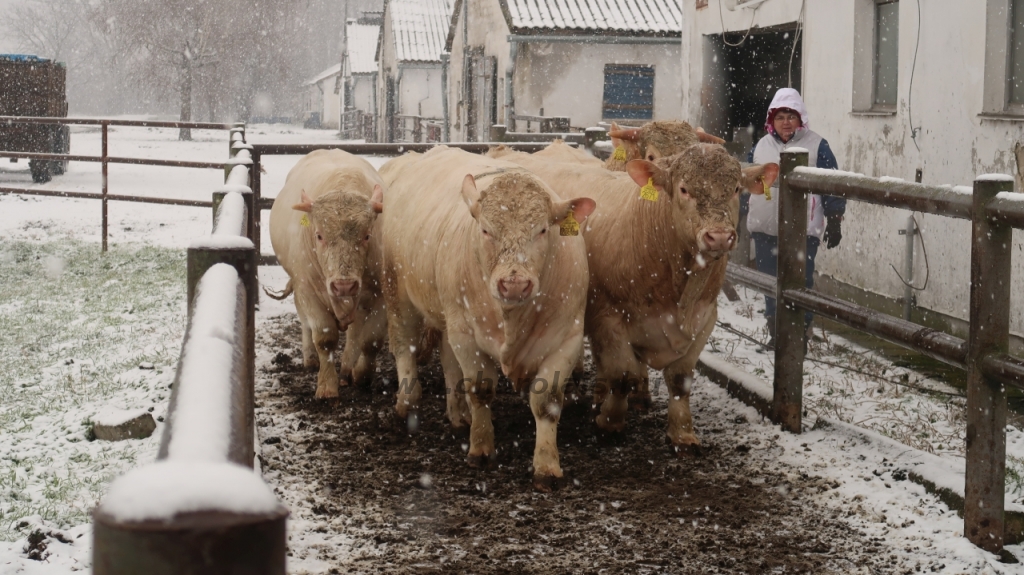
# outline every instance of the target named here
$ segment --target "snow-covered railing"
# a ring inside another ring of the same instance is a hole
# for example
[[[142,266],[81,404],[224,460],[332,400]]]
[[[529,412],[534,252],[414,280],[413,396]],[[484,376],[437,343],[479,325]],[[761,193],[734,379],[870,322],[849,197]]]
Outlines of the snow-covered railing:
[[[253,196],[249,183],[250,153],[243,140],[235,139],[231,149],[236,162],[226,169],[226,185],[213,193],[214,219],[211,235],[193,241],[187,250],[188,325],[183,342],[157,462],[138,468],[115,480],[94,513],[94,574],[190,573],[229,573],[284,574],[287,511],[254,471],[254,323],[258,289]]]
[[[729,264],[728,278],[774,297],[781,303],[776,314],[775,371],[770,416],[785,429],[798,434],[802,430],[805,310],[967,370],[967,405],[966,470],[963,490],[965,534],[976,546],[998,553],[1005,543],[1024,540],[1024,516],[1008,516],[1005,512],[1005,432],[1007,408],[1006,385],[1024,390],[1024,360],[1008,355],[1012,240],[1012,229],[1024,227],[1024,194],[1013,194],[1013,177],[997,174],[978,176],[972,186],[936,186],[807,167],[808,151],[793,147],[782,154],[779,201],[778,278]],[[885,206],[902,208],[972,221],[970,311],[969,336],[966,341],[906,320],[897,318],[805,288],[807,194],[823,194]]]

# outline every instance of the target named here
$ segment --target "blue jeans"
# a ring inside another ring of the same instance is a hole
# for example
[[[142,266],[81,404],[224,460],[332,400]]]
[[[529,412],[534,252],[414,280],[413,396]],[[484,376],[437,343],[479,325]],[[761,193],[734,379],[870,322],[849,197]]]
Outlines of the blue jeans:
[[[752,232],[751,236],[755,244],[755,264],[757,271],[773,276],[777,276],[778,237],[759,232]],[[807,237],[806,285],[807,289],[813,287],[813,277],[816,255],[821,240],[815,237]],[[774,322],[776,311],[776,302],[775,298],[765,297],[766,305],[765,316],[770,323]],[[806,312],[805,317],[806,325],[810,325],[814,315],[810,312]]]

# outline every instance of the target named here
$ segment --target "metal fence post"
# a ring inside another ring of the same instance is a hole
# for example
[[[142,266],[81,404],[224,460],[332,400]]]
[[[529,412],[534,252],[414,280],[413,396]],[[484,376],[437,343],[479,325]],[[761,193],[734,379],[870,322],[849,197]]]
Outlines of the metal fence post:
[[[776,334],[774,390],[772,406],[773,421],[781,425],[784,430],[796,433],[801,433],[802,401],[802,382],[804,355],[805,311],[785,302],[784,291],[802,289],[806,286],[807,198],[802,192],[791,191],[786,178],[797,166],[808,166],[808,152],[804,150],[799,152],[788,151],[781,153],[781,176],[778,213],[778,275],[776,285]]]
[[[257,258],[261,255],[261,223],[262,219],[261,196],[261,175],[262,171],[261,162],[261,153],[256,149],[251,150],[252,163],[250,167],[250,187],[253,193],[253,200],[254,210],[252,214],[253,226],[254,230],[251,238],[255,247]]]
[[[1000,552],[1004,543],[1005,455],[1005,428],[1007,412],[1007,400],[1005,386],[983,375],[981,363],[987,354],[1008,352],[1012,240],[1012,227],[988,217],[985,207],[997,193],[1014,189],[1012,179],[987,178],[983,176],[974,181],[973,201],[967,397],[965,503],[964,520],[966,537],[977,546],[992,552]]]
[[[108,248],[108,179],[108,123],[104,122],[101,125],[101,152],[102,162],[101,166],[102,174],[102,196],[101,200],[102,208],[102,252],[106,252]]]

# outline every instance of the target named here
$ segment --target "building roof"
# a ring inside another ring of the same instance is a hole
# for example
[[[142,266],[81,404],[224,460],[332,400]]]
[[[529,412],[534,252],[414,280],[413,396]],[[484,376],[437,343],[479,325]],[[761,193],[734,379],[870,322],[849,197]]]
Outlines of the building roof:
[[[671,36],[681,36],[682,14],[678,0],[499,0],[509,28],[513,34],[541,34],[555,32],[590,32],[612,34]]]
[[[408,62],[440,62],[440,56],[444,49],[452,12],[453,0],[388,0],[386,7],[390,19],[394,37],[396,60]]]
[[[325,70],[312,79],[308,81],[305,85],[312,85],[320,82],[333,76],[337,76],[341,71],[341,64],[339,63]]]
[[[380,25],[371,25],[359,24],[353,21],[348,21],[346,29],[346,39],[347,45],[346,49],[348,60],[348,74],[364,74],[377,72],[378,68],[375,58],[377,41],[380,30]]]

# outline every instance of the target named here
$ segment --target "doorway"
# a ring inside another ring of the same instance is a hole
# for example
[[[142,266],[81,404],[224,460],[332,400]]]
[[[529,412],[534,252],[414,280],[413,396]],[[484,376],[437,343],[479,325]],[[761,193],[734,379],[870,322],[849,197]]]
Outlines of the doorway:
[[[743,32],[704,36],[704,77],[701,96],[703,109],[702,128],[727,140],[726,148],[742,161],[746,161],[748,152],[765,133],[764,124],[768,107],[776,91],[784,86],[802,90],[802,35],[796,36],[796,22],[774,27],[753,30],[744,38]]]

